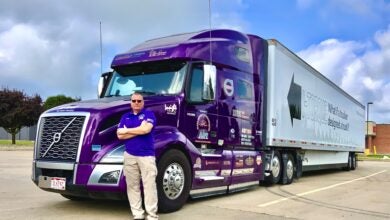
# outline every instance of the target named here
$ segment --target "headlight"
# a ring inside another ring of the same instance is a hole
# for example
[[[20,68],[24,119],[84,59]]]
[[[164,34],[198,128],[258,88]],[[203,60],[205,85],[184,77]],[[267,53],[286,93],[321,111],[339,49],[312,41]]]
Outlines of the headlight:
[[[125,146],[123,145],[120,146],[115,148],[105,155],[100,162],[101,163],[113,163],[117,164],[119,163],[123,164],[124,160],[124,156],[123,155],[125,150]]]
[[[93,171],[88,181],[88,185],[118,185],[122,171],[123,165],[121,164],[97,164],[93,170]]]
[[[117,184],[120,174],[120,170],[116,170],[114,171],[108,172],[102,175],[99,180],[98,183],[107,184]]]

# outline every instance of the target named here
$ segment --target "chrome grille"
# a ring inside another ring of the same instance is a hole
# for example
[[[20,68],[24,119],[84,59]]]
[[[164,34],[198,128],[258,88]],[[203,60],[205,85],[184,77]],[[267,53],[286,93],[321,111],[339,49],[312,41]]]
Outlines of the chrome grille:
[[[83,126],[85,120],[85,116],[56,116],[54,117],[45,117],[41,118],[38,140],[38,152],[37,157],[41,159],[53,160],[70,161],[76,161],[79,143],[80,143]]]

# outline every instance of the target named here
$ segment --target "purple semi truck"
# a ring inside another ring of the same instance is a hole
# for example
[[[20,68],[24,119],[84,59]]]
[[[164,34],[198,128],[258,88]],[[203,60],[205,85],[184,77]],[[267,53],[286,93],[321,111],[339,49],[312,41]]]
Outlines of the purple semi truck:
[[[147,41],[114,58],[111,66],[113,71],[102,74],[99,84],[99,99],[66,104],[46,111],[40,116],[32,166],[32,181],[43,190],[59,193],[69,199],[95,198],[110,199],[126,199],[126,186],[122,171],[124,143],[116,138],[116,129],[121,116],[129,110],[130,96],[136,90],[144,95],[145,107],[155,113],[157,120],[154,135],[158,172],[157,181],[160,212],[170,212],[180,209],[189,197],[194,198],[219,194],[225,194],[249,188],[263,182],[270,184],[289,184],[305,171],[340,167],[350,171],[357,167],[355,153],[364,151],[364,106],[314,69],[276,40],[266,40],[259,37],[230,30],[210,30],[164,37]]]

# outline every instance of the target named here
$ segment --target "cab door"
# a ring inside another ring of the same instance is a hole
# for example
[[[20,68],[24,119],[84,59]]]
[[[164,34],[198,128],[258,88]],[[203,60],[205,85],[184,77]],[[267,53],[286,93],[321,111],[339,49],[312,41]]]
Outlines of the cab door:
[[[208,188],[210,192],[214,189],[219,191],[225,193],[230,180],[232,157],[231,151],[224,152],[223,146],[223,141],[218,139],[218,112],[216,94],[219,86],[215,84],[215,79],[208,79],[205,75],[203,63],[193,63],[190,67],[188,81],[186,88],[186,96],[184,106],[184,113],[181,118],[180,129],[186,136],[194,146],[198,148],[201,153],[201,155],[194,164],[194,171],[193,190]],[[220,186],[226,186],[225,188]]]
[[[206,100],[202,97],[204,80],[204,76],[203,63],[193,63],[190,67],[190,72],[186,88],[186,94],[184,106],[184,113],[180,125],[181,130],[191,142],[196,143],[196,146],[200,148],[202,144],[209,146],[217,144],[217,130],[218,126],[217,107],[217,101],[215,99]],[[210,93],[215,93],[215,91],[210,91]]]

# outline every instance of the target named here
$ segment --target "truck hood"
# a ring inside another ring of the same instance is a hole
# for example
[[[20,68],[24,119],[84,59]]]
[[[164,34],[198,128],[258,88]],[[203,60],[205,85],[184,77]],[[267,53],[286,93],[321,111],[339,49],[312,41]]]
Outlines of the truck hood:
[[[82,101],[70,103],[58,106],[48,110],[44,113],[70,112],[92,112],[115,108],[130,108],[130,96],[125,97],[113,97]],[[156,105],[161,104],[168,103],[176,100],[176,96],[164,96],[159,95],[155,96],[144,96],[145,104],[145,108]]]

